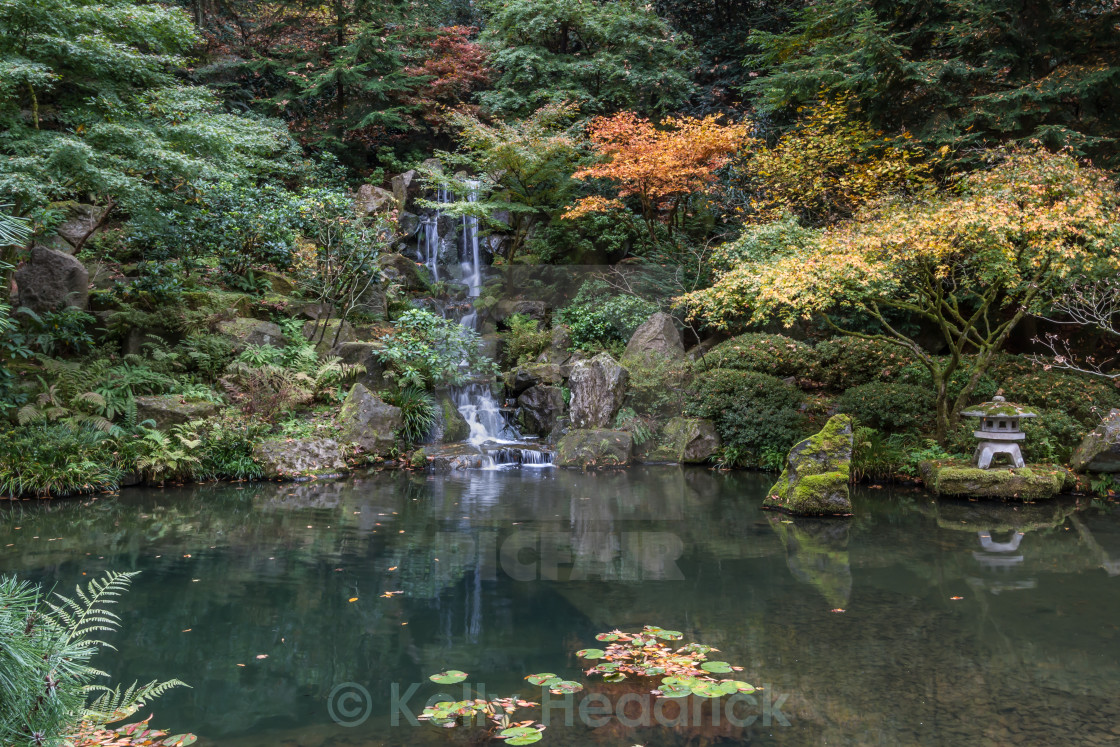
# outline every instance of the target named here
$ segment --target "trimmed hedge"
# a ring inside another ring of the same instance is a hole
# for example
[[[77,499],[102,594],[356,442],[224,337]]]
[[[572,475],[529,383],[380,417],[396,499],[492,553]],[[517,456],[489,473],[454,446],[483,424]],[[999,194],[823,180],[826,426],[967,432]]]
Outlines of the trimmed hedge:
[[[898,345],[878,341],[849,337],[837,337],[818,343],[815,348],[817,360],[817,371],[814,378],[833,391],[841,391],[875,381],[887,381],[896,379],[904,368],[915,362],[914,358]]]
[[[896,382],[872,382],[849,389],[842,394],[837,402],[839,412],[850,414],[862,425],[890,433],[927,431],[933,428],[936,415],[935,397],[931,388]]]
[[[808,344],[780,335],[748,333],[736,337],[719,344],[703,357],[703,364],[710,368],[754,371],[778,377],[797,376],[812,377],[815,371],[818,357],[815,350]]]

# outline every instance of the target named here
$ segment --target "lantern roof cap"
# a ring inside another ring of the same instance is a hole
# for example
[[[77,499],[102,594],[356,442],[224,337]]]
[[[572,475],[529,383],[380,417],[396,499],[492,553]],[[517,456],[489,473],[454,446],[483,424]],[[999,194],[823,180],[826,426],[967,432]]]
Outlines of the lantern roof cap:
[[[995,395],[992,401],[981,403],[961,412],[962,416],[989,418],[995,417],[1018,418],[1031,418],[1038,417],[1037,413],[1023,406],[1007,402],[1003,396]]]

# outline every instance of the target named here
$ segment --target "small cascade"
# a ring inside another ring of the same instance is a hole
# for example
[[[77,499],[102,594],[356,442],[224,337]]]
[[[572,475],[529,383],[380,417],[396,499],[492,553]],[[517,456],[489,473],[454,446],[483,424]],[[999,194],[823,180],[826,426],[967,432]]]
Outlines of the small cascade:
[[[462,246],[463,258],[462,262],[463,278],[468,286],[470,297],[474,298],[480,295],[482,280],[482,265],[480,257],[478,230],[478,217],[465,214],[462,221],[462,233],[463,241]],[[480,182],[476,180],[467,180],[469,191],[467,196],[468,202],[477,202]]]

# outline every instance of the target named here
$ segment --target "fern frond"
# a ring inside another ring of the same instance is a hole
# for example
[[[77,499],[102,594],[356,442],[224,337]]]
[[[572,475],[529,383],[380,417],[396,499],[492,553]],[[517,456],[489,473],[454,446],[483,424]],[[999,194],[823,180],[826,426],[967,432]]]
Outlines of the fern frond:
[[[153,681],[141,687],[137,681],[123,691],[120,685],[112,689],[102,686],[88,686],[86,690],[103,693],[87,706],[82,720],[103,724],[113,723],[127,718],[156,698],[176,687],[190,687],[178,679],[174,679],[163,682]]]
[[[106,645],[101,642],[88,640],[87,636],[92,632],[115,631],[119,625],[119,617],[105,608],[109,605],[116,603],[118,597],[128,590],[132,580],[139,572],[121,572],[107,571],[103,578],[90,580],[86,590],[76,585],[76,598],[67,598],[59,594],[54,594],[62,603],[47,602],[53,621],[67,631],[67,643],[80,641],[88,645]]]

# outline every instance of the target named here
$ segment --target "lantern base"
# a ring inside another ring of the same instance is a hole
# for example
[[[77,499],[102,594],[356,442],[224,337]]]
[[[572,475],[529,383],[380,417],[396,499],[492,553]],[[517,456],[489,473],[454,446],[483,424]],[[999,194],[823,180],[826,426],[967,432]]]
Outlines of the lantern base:
[[[978,444],[974,453],[973,462],[979,469],[988,469],[994,456],[998,454],[1007,454],[1010,458],[1014,467],[1023,468],[1025,464],[1018,443],[1014,442],[985,441]]]

